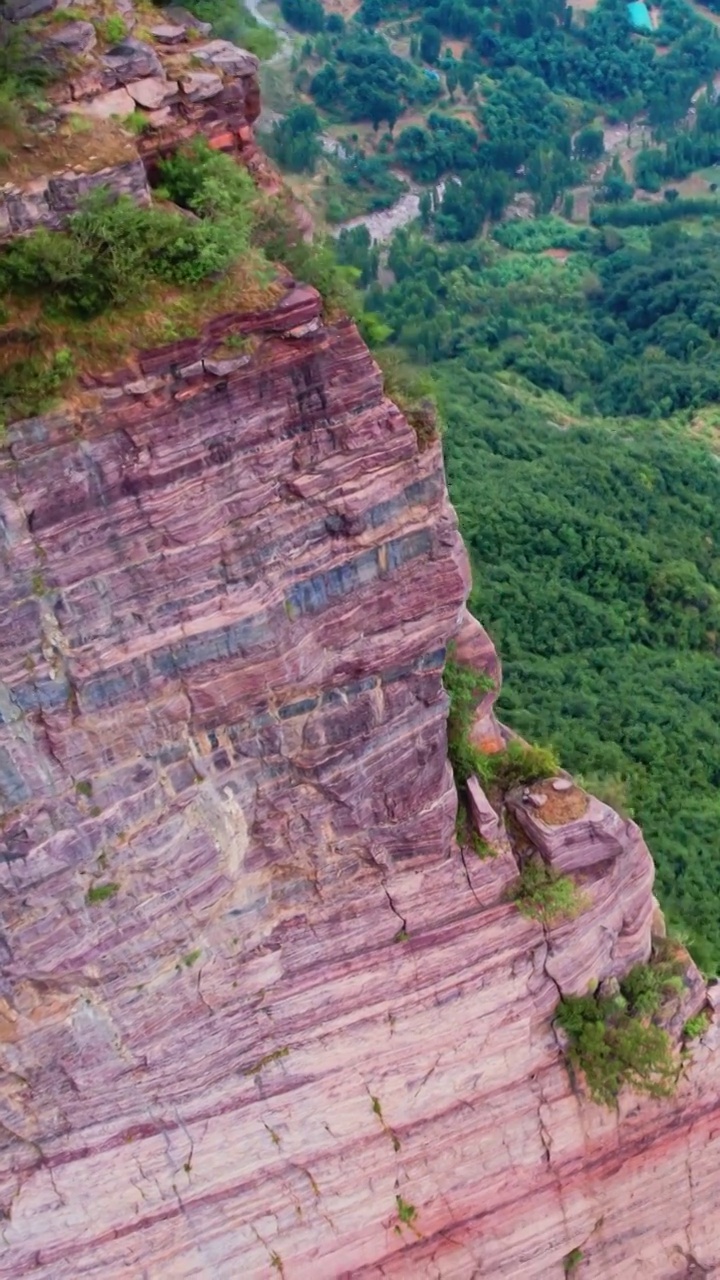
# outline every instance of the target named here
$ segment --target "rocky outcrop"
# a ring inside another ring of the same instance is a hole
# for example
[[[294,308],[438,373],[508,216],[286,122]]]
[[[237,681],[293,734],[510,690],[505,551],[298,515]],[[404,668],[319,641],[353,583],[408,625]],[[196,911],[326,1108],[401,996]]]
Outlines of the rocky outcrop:
[[[100,190],[131,197],[136,203],[147,205],[150,201],[150,193],[144,165],[139,158],[117,166],[102,168],[91,174],[68,172],[55,176],[45,176],[26,184],[24,188],[6,186],[0,194],[0,238],[8,238],[41,226],[51,229],[59,229],[65,224],[68,217],[91,191]]]
[[[487,861],[457,850],[452,837],[456,800],[445,749],[445,702],[440,676],[447,641],[461,631],[487,672],[496,661],[486,636],[466,621],[467,564],[446,495],[438,446],[419,452],[413,432],[382,392],[380,375],[350,322],[324,323],[313,291],[290,288],[270,314],[224,319],[194,345],[141,354],[139,366],[88,388],[86,408],[16,425],[4,456],[2,614],[7,646],[1,689],[4,935],[2,1134],[3,1275],[64,1278],[133,1272],[230,1280],[241,1254],[247,1276],[487,1276],[560,1278],[569,1252],[581,1249],[580,1276],[670,1278],[720,1267],[714,1190],[718,1152],[717,1028],[711,1023],[671,1103],[623,1098],[619,1115],[598,1109],[573,1090],[551,1025],[559,987],[596,954],[615,956],[630,935],[646,937],[651,868],[639,838],[598,802],[560,831],[517,803],[527,833],[559,866],[568,849],[604,849],[583,862],[593,906],[551,935],[507,900],[518,866],[507,845]],[[246,331],[250,345],[219,368],[211,353],[224,331]]]
[[[608,977],[622,977],[633,965],[646,962],[650,956],[655,902],[651,894],[655,868],[638,826],[622,818],[606,804],[586,794],[568,780],[561,778],[513,793],[508,798],[508,808],[525,837],[527,854],[539,853],[550,868],[558,874],[571,873],[583,903],[581,923],[574,919],[550,930],[547,971],[564,994],[581,994]]]
[[[238,154],[254,172],[266,167],[255,146],[251,127],[259,114],[258,58],[226,41],[205,39],[206,24],[176,26],[183,39],[169,44],[165,26],[151,43],[128,35],[104,53],[98,47],[92,22],[75,21],[49,28],[43,37],[45,47],[70,59],[66,75],[48,90],[53,109],[40,120],[39,133],[23,143],[23,167],[30,169],[30,176],[17,181],[11,168],[12,180],[0,185],[0,241],[40,226],[59,230],[90,190],[99,188],[146,203],[149,198],[147,172],[152,176],[158,158],[175,150],[181,143],[203,135],[213,148]],[[96,121],[102,121],[105,131],[92,146],[83,146],[79,164],[73,164],[73,137],[83,140]],[[61,139],[59,164],[52,155],[52,137]]]
[[[638,829],[561,777],[511,794],[501,813],[471,778],[468,813],[494,855],[482,859],[455,842],[456,795],[446,751],[446,700],[440,678],[447,648],[491,679],[471,733],[477,747],[499,752],[511,736],[494,715],[501,670],[490,637],[465,609],[469,568],[446,492],[438,442],[422,450],[350,320],[327,321],[313,288],[280,279],[270,310],[213,317],[192,337],[134,354],[123,367],[88,376],[57,412],[9,426],[0,439],[0,892],[2,904],[0,991],[0,1276],[61,1280],[128,1275],[219,1280],[254,1277],[548,1280],[568,1273],[594,1280],[720,1276],[720,1225],[715,1195],[720,1143],[718,994],[691,968],[666,1021],[675,1037],[707,1000],[709,1023],[680,1071],[676,1098],[654,1102],[623,1094],[617,1114],[594,1106],[568,1074],[553,1019],[559,996],[617,976],[646,953],[661,924],[652,895],[652,864]],[[112,52],[74,31],[90,59],[56,105],[103,111],[103,96],[120,93],[155,117],[132,162],[136,199],[147,199],[144,162],[197,131],[260,169],[250,130],[258,95],[252,67],[180,11],[169,10],[151,45],[135,36]],[[85,182],[114,183],[117,165],[35,177],[44,187],[6,192],[6,231],[59,225]],[[522,858],[533,855],[576,880],[583,899],[577,918],[549,926],[523,916],[511,900]],[[43,13],[53,0],[11,0],[15,13]],[[33,198],[40,214],[7,213],[10,201]]]

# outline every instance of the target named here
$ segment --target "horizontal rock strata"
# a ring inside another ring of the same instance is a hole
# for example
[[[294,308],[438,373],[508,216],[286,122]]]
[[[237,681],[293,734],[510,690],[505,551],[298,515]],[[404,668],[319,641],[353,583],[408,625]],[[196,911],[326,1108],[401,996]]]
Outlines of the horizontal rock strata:
[[[441,668],[452,635],[482,670],[498,673],[491,644],[463,613],[469,578],[436,444],[420,454],[413,431],[383,394],[380,375],[351,322],[324,325],[314,291],[290,287],[273,312],[244,319],[250,349],[217,358],[217,342],[238,317],[221,318],[197,340],[141,355],[141,368],[94,381],[96,407],[17,424],[1,457],[0,618],[5,644],[0,692],[3,938],[0,1202],[4,1216],[0,1276],[60,1280],[127,1275],[220,1280],[249,1276],[560,1279],[570,1250],[582,1249],[580,1275],[597,1280],[719,1275],[717,1027],[711,1023],[671,1104],[624,1098],[617,1116],[574,1094],[552,1028],[561,965],[584,971],[585,953],[602,954],[603,917],[615,942],[652,908],[649,859],[625,829],[618,855],[609,811],[590,807],[581,840],[544,832],[535,813],[531,834],[558,863],[597,831],[607,846],[591,913],[550,938],[507,900],[518,867],[480,792],[474,802],[500,852],[486,861],[458,852],[452,837],[456,800],[447,759]]]

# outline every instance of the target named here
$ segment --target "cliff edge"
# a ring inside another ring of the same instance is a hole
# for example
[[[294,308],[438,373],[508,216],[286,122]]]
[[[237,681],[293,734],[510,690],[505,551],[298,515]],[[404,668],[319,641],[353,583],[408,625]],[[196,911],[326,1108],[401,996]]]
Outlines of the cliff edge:
[[[457,795],[447,754],[447,701],[441,677],[450,642],[457,660],[498,682],[499,662],[484,630],[465,612],[469,568],[445,486],[439,442],[424,442],[384,392],[382,375],[349,319],[329,319],[313,288],[283,276],[268,307],[210,316],[193,336],[140,351],[54,412],[10,425],[0,455],[3,657],[0,691],[3,937],[0,1201],[3,1277],[236,1277],[443,1277],[636,1279],[720,1276],[720,1221],[715,1197],[720,1138],[717,1002],[688,962],[669,1020],[674,1033],[709,1000],[709,1019],[668,1100],[622,1092],[617,1110],[597,1106],[567,1068],[563,1035],[553,1022],[559,998],[620,977],[648,955],[663,926],[652,897],[652,862],[637,828],[560,776],[509,791],[500,812],[474,779],[469,787],[470,819],[493,855],[481,858],[455,838]],[[577,879],[582,910],[559,923],[528,918],[510,898],[525,856]],[[481,703],[473,735],[490,752],[507,740],[493,713],[494,688]]]

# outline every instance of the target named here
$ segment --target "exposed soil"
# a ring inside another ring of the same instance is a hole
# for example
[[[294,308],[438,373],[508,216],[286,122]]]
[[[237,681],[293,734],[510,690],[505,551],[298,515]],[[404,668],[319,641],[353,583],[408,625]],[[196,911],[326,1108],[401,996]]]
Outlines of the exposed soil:
[[[361,6],[362,0],[324,0],[323,6],[326,12],[340,14],[347,20],[351,19],[358,11]]]
[[[115,166],[136,159],[138,154],[134,137],[118,123],[110,120],[97,120],[90,122],[84,118],[78,124],[78,119],[71,117],[61,123],[55,133],[40,134],[29,128],[18,138],[6,139],[0,134],[0,145],[10,153],[6,161],[0,165],[0,180],[20,184],[42,175],[50,176],[76,167],[86,173],[92,173],[109,166]]]
[[[542,795],[546,797],[546,803],[535,812],[540,821],[552,826],[561,826],[576,820],[584,815],[588,807],[589,801],[587,794],[574,784],[570,790],[558,792],[553,789],[552,780],[532,785],[531,793],[535,795]]]
[[[705,7],[696,0],[685,0],[688,4],[695,12],[698,16],[703,18],[716,27],[720,27],[720,16]]]

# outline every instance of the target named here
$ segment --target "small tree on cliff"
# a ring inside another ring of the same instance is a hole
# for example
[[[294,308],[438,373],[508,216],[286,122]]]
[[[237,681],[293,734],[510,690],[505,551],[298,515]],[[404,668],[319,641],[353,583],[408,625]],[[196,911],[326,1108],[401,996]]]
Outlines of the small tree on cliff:
[[[666,1097],[672,1094],[677,1076],[677,1067],[672,1054],[669,1038],[664,1029],[645,1019],[628,1013],[625,997],[598,998],[589,996],[566,996],[560,1003],[557,1013],[557,1021],[570,1038],[567,1054],[571,1066],[583,1073],[591,1099],[599,1103],[614,1107],[623,1085],[654,1097]]]

